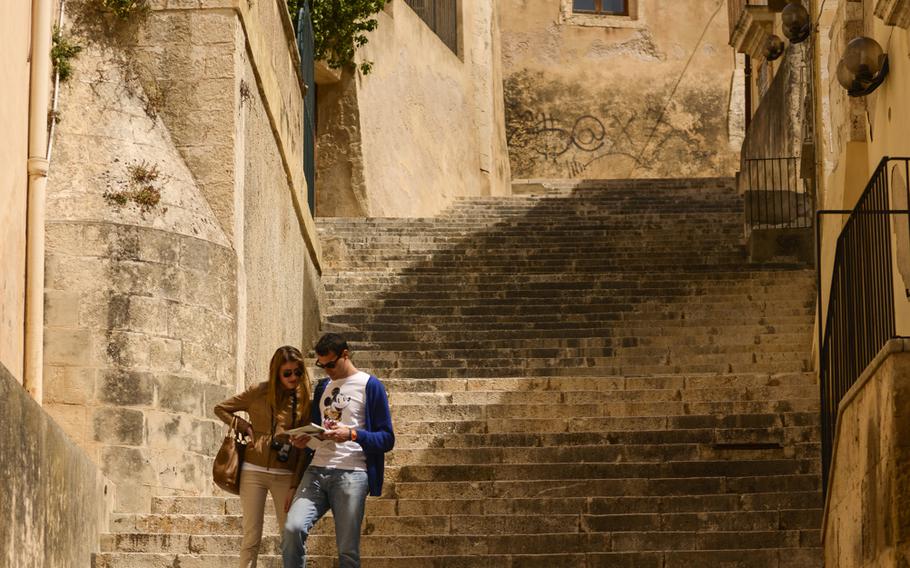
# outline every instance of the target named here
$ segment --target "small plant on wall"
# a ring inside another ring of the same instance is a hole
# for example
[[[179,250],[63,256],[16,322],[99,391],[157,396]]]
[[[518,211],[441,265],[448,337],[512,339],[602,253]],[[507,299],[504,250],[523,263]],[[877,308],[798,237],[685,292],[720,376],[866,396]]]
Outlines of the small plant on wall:
[[[110,203],[117,206],[136,205],[142,213],[146,213],[158,206],[161,198],[161,192],[158,186],[160,175],[157,164],[150,164],[144,161],[127,166],[127,180],[116,189],[109,188],[104,194],[104,198]]]
[[[379,22],[372,16],[382,10],[388,0],[310,0],[310,8],[314,37],[314,59],[325,60],[330,67],[336,69],[354,65],[355,51],[367,43],[366,33],[375,30]],[[289,11],[296,28],[298,12],[305,0],[287,0]],[[367,75],[372,69],[372,62],[366,61],[359,65],[360,72]]]
[[[70,76],[72,72],[72,59],[76,57],[81,51],[82,47],[76,44],[70,39],[63,36],[59,28],[55,27],[53,31],[52,39],[51,58],[54,69],[59,77],[60,81],[66,81]]]
[[[126,19],[132,16],[146,13],[149,9],[148,0],[95,0],[96,6],[105,12],[110,13],[120,19]]]

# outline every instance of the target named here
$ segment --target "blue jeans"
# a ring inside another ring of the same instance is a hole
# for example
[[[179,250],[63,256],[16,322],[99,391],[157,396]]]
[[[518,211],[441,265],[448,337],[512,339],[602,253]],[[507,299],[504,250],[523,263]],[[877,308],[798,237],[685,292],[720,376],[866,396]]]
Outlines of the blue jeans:
[[[286,519],[282,544],[283,568],[306,568],[306,541],[310,531],[319,519],[330,509],[333,513],[340,568],[360,568],[360,554],[359,550],[361,527],[369,486],[366,472],[317,467],[311,467],[306,470]]]

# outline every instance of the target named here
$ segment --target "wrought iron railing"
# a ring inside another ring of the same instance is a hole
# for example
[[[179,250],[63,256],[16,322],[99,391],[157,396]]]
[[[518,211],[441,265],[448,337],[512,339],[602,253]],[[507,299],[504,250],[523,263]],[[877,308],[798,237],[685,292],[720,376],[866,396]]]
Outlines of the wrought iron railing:
[[[826,312],[821,312],[826,324],[819,327],[819,369],[821,409],[823,483],[827,492],[839,404],[885,343],[896,335],[895,306],[895,292],[893,280],[892,227],[910,220],[910,212],[906,207],[910,197],[906,182],[910,177],[910,158],[884,158],[880,162],[853,210],[821,210],[816,213],[816,258],[821,259],[821,216],[826,215],[849,215],[836,243]],[[904,185],[900,190],[905,193],[897,200],[904,208],[895,208],[888,177],[896,171],[903,175]],[[817,259],[818,306],[822,305],[821,261]]]
[[[307,186],[307,201],[311,215],[315,216],[315,152],[316,120],[315,101],[316,91],[314,63],[314,36],[309,6],[309,2],[305,0],[300,4],[297,21],[297,40],[301,63],[301,73],[306,89],[304,100],[304,173]]]
[[[766,158],[744,159],[740,174],[740,187],[745,193],[746,220],[751,229],[780,228],[807,228],[812,226],[812,213],[814,209],[814,190],[811,186],[810,178],[804,180],[800,173],[800,157],[784,157],[782,158]]]
[[[415,12],[454,53],[458,53],[458,23],[457,0],[406,0],[406,2]]]

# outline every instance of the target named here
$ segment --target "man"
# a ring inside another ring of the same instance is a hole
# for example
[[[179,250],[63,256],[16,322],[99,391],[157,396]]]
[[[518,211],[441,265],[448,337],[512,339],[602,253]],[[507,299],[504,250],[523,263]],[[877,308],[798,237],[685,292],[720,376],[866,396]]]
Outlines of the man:
[[[388,401],[384,386],[376,377],[358,370],[352,363],[347,343],[341,335],[330,333],[320,338],[315,347],[318,367],[324,369],[328,377],[320,380],[315,389],[312,407],[312,422],[327,429],[317,437],[299,437],[292,440],[296,447],[308,447],[313,457],[303,476],[287,515],[282,546],[284,568],[306,568],[306,542],[310,529],[329,509],[333,513],[340,568],[360,568],[359,548],[361,527],[367,494],[379,496],[382,490],[384,466],[384,454],[394,447],[394,436]]]

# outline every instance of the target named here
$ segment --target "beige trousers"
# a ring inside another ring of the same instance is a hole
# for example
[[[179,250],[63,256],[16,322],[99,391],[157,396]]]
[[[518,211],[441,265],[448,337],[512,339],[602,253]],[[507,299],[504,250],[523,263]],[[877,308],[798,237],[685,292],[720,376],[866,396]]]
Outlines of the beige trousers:
[[[239,495],[242,509],[242,518],[243,536],[240,554],[240,568],[256,568],[263,528],[265,505],[267,493],[271,493],[278,523],[278,535],[282,534],[286,518],[284,507],[285,502],[293,477],[292,475],[280,475],[255,471],[243,470],[241,477],[240,491]]]

